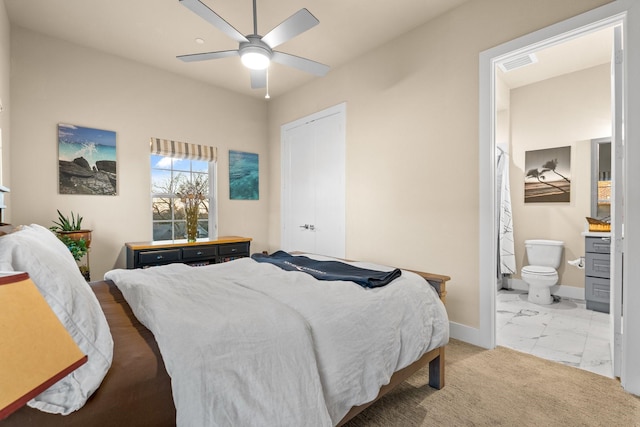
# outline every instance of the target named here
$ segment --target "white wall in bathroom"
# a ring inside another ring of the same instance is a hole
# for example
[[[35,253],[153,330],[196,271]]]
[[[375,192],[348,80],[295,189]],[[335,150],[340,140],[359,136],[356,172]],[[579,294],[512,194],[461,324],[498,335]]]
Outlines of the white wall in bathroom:
[[[511,142],[512,165],[510,170],[516,258],[518,271],[526,264],[524,241],[533,238],[565,241],[565,250],[562,264],[558,270],[560,278],[559,283],[564,286],[584,287],[584,271],[568,265],[566,260],[572,260],[584,255],[584,238],[580,235],[585,229],[585,217],[590,216],[590,163],[591,139],[610,136],[611,132],[610,77],[610,64],[605,64],[512,90],[510,98]],[[567,203],[524,203],[525,151],[564,146],[571,146],[571,201]]]
[[[497,66],[496,68],[497,75],[496,82],[496,107],[497,111],[496,118],[496,145],[500,148],[508,153],[510,152],[510,112],[509,108],[510,104],[510,98],[511,90],[501,77],[503,73]]]

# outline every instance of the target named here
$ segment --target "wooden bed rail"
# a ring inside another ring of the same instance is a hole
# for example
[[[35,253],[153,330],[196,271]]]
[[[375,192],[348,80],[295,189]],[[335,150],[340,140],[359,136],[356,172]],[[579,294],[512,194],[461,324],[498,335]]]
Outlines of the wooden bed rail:
[[[439,347],[426,353],[414,363],[394,373],[389,383],[383,386],[375,399],[365,404],[353,407],[337,425],[338,427],[343,425],[364,410],[376,402],[385,395],[424,366],[429,364],[429,386],[438,390],[444,387],[445,361],[445,347]]]
[[[452,280],[449,276],[423,272],[414,270],[404,269],[417,274],[424,278],[428,282],[435,288],[439,295],[443,303],[446,304],[446,294],[447,296],[446,285],[447,281]]]
[[[434,349],[426,353],[420,358],[410,365],[394,373],[391,378],[389,383],[383,386],[375,399],[365,404],[353,407],[337,424],[338,427],[343,425],[385,395],[399,384],[408,378],[421,368],[429,364],[429,384],[432,388],[439,389],[443,388],[445,384],[445,346]],[[417,274],[423,278],[437,291],[442,302],[446,305],[446,283],[452,279],[448,276],[400,268],[403,270]],[[305,254],[305,252],[296,251],[291,254],[301,255]],[[353,260],[341,259],[344,261],[353,262]],[[264,254],[268,255],[265,250]]]
[[[376,402],[385,395],[424,366],[429,365],[429,386],[438,390],[444,387],[445,383],[445,346],[434,349],[426,353],[417,361],[393,374],[388,384],[382,387],[377,397],[372,401],[365,404],[353,407],[337,425],[338,427],[343,425],[368,407]],[[451,280],[450,276],[442,275],[407,269],[401,269],[417,274],[426,280],[437,291],[442,302],[446,305],[446,283]]]

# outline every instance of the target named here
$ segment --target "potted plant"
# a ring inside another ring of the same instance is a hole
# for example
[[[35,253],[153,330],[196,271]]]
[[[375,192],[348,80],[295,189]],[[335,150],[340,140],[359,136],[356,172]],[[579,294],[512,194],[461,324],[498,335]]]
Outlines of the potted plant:
[[[75,261],[78,262],[80,271],[84,278],[88,281],[90,280],[90,274],[88,262],[88,258],[84,264],[79,263],[86,254],[87,255],[91,242],[91,230],[86,229],[82,229],[82,217],[71,212],[70,217],[65,216],[57,209],[58,217],[58,221],[53,221],[54,225],[50,228],[65,245],[71,253]]]
[[[86,255],[88,251],[88,247],[86,241],[82,238],[76,240],[70,237],[66,234],[58,234],[58,238],[65,244],[71,253],[75,261],[78,262]],[[87,281],[90,280],[89,267],[87,264],[79,264],[78,266],[82,275],[84,276]]]
[[[86,229],[82,229],[81,225],[83,217],[79,215],[75,215],[72,210],[70,217],[64,215],[57,209],[58,217],[58,221],[53,221],[54,225],[50,227],[50,230],[56,233],[60,239],[64,242],[69,240],[77,242],[83,240],[87,250],[90,246],[91,242],[91,230]]]

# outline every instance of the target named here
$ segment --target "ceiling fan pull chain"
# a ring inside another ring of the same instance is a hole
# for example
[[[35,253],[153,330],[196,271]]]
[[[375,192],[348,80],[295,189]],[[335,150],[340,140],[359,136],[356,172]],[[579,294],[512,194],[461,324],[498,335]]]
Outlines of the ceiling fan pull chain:
[[[266,78],[265,76],[266,84],[266,92],[265,99],[270,99],[269,90],[269,69],[267,66],[266,73]]]

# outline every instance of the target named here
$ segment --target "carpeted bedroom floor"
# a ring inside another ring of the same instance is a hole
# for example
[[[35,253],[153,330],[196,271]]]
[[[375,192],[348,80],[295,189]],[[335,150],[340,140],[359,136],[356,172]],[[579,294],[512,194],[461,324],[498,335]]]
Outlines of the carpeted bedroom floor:
[[[625,392],[617,380],[501,347],[490,351],[452,339],[446,349],[446,386],[441,390],[434,390],[427,385],[428,368],[424,368],[399,386],[389,394],[348,423],[348,427],[396,426],[400,427],[423,426],[603,426],[627,427],[640,426],[640,398]]]

